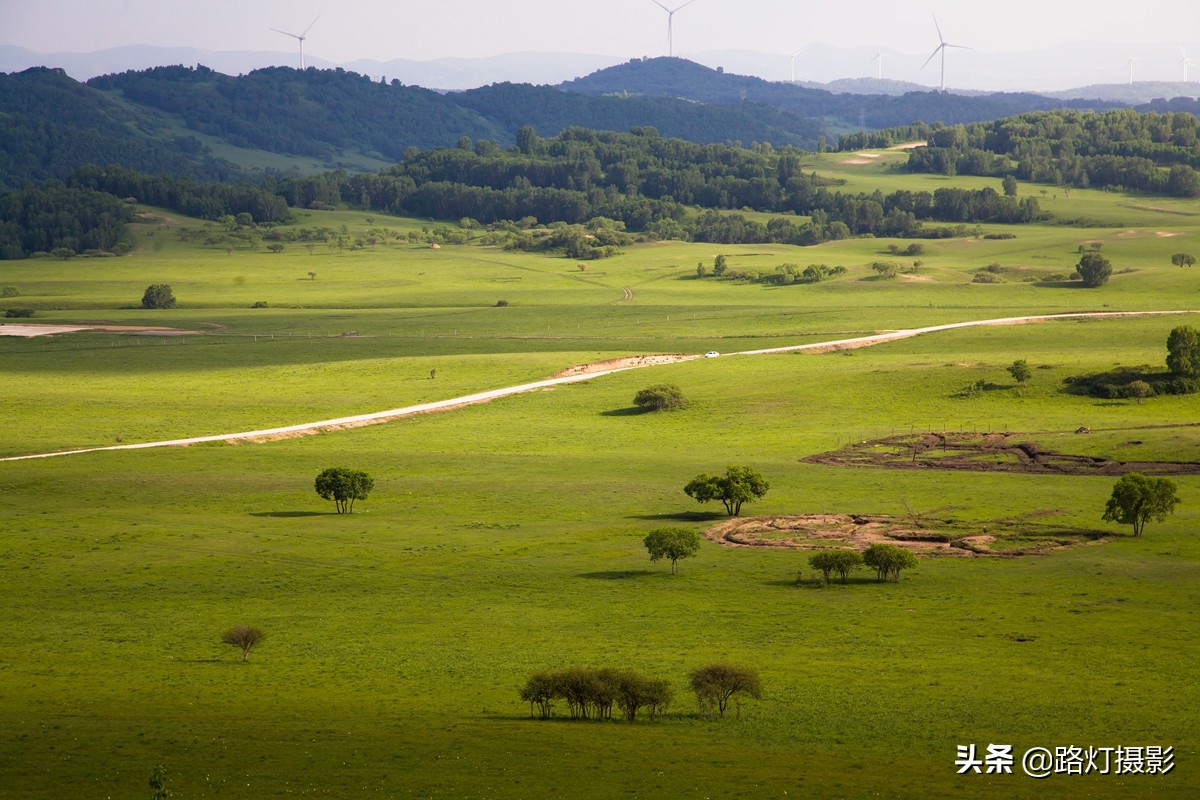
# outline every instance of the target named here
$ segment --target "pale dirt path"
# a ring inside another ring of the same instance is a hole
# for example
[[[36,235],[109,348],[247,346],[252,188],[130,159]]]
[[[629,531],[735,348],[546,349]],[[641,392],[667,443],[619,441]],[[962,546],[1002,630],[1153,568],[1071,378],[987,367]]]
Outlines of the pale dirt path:
[[[317,431],[350,427],[484,402],[511,395],[579,382],[623,371],[699,358],[695,356],[664,356],[635,357],[613,361],[617,366],[596,371],[586,371],[587,366],[572,368],[559,377],[477,393],[455,398],[371,413],[246,432],[219,434],[143,443],[106,446],[0,458],[0,462],[26,460],[96,452],[144,449],[207,443],[285,438]],[[1035,323],[1063,319],[1090,318],[1112,318],[1200,313],[1192,310],[1179,311],[1111,312],[1087,312],[1013,317],[953,323],[808,344],[737,352],[728,355],[756,355],[791,352],[823,352],[859,348],[934,332],[973,327]]]

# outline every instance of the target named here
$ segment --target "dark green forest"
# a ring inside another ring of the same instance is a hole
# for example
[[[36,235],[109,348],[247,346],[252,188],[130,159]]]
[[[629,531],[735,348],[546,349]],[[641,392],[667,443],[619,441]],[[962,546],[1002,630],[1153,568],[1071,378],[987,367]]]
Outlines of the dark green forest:
[[[1141,113],[1125,109],[1097,113],[1066,110],[1025,114],[991,122],[932,129],[929,133],[929,146],[910,153],[908,168],[914,172],[1002,177],[1010,174],[1025,180],[1077,188],[1110,187],[1178,197],[1200,197],[1200,119],[1187,112]],[[868,141],[886,140],[910,132],[905,129],[844,137],[843,147],[862,147]]]

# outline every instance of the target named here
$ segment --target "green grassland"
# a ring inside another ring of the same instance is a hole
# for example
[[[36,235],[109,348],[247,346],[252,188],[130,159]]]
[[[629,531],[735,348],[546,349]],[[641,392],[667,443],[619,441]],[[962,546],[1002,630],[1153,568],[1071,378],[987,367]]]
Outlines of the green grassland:
[[[1036,558],[925,560],[897,584],[877,584],[862,572],[846,586],[795,586],[806,560],[794,551],[704,545],[677,575],[648,560],[640,539],[660,524],[704,528],[721,518],[680,491],[696,473],[751,463],[771,480],[771,492],[747,514],[887,513],[944,508],[966,522],[1054,512],[1054,522],[1096,529],[1113,478],[821,467],[800,460],[850,442],[921,430],[1020,430],[1049,449],[1130,459],[1200,460],[1196,396],[1107,401],[1063,393],[1063,378],[1122,365],[1163,364],[1167,331],[1196,319],[1175,316],[1063,321],[943,332],[855,351],[705,359],[635,370],[438,414],[275,442],[100,453],[1,464],[0,783],[4,797],[147,797],[150,768],[161,763],[176,797],[966,797],[1194,797],[1199,791],[1196,685],[1200,684],[1200,477],[1176,477],[1183,505],[1139,540],[1109,524],[1118,539]],[[917,274],[880,281],[868,264],[888,257],[886,240],[857,239],[811,248],[640,243],[580,271],[574,261],[473,245],[265,251],[209,249],[157,222],[140,230],[138,252],[127,258],[1,263],[0,284],[16,286],[38,321],[172,326],[201,333],[173,338],[92,332],[33,339],[1,337],[0,456],[244,430],[391,408],[539,379],[572,365],[639,353],[731,353],[933,324],[1048,312],[1196,309],[1197,272],[1172,267],[1170,253],[1198,250],[1200,205],[1075,190],[1046,204],[1061,218],[1109,220],[1097,228],[1050,223],[1008,228],[1018,238],[930,240]],[[532,721],[516,692],[531,672],[576,665],[629,667],[673,682],[677,698],[658,723]],[[955,775],[957,745],[1174,746],[1176,769],[1166,776]],[[755,666],[767,690],[735,719],[703,720],[685,687],[688,669],[715,660]],[[822,284],[779,287],[695,278],[695,265],[720,253],[734,266],[768,272],[781,263],[844,265],[848,274]],[[336,464],[373,474],[376,491],[345,517],[313,493],[313,476]],[[1078,244],[1097,241],[1117,273],[1099,290],[1022,282],[1021,276],[1071,272]],[[928,188],[942,179],[890,173],[885,164],[841,165],[829,154],[820,168],[865,185]],[[633,414],[632,395],[658,382],[679,384],[691,405],[679,413]],[[246,663],[218,637],[236,623],[261,625],[269,636]],[[305,211],[299,225],[366,229],[364,213]],[[171,283],[181,307],[151,312],[136,307],[146,284]],[[972,284],[974,271],[993,262],[1012,269],[998,284]],[[1021,357],[1035,369],[1027,386],[1016,387],[1004,368]],[[407,231],[428,223],[377,217],[374,224]],[[988,388],[969,400],[954,395],[980,379]]]

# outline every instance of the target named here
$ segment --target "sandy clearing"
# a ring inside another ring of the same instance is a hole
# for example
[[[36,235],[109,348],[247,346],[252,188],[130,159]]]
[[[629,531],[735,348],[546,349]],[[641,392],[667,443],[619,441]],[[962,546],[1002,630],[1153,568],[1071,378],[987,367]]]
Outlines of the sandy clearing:
[[[852,159],[842,160],[836,163],[843,165],[861,165],[873,163],[871,160],[867,159],[859,158]]]
[[[911,142],[892,146],[886,149],[893,151],[914,149],[928,146],[928,142],[924,141],[918,141],[916,142]]]
[[[89,325],[18,324],[0,323],[0,336],[10,336],[28,338],[91,330],[112,332],[137,333],[143,335],[172,336],[199,335],[200,331],[153,326]]]
[[[855,153],[857,157],[873,160],[882,157],[881,154],[864,152]]]
[[[557,377],[438,401],[371,413],[245,432],[227,433],[143,443],[115,445],[0,458],[1,462],[120,450],[133,450],[218,442],[269,440],[363,425],[430,412],[447,410],[509,396],[583,381],[627,370],[697,359],[701,356],[664,354],[656,356],[635,356],[571,368]],[[1028,324],[1064,319],[1097,318],[1119,318],[1200,313],[1193,310],[1177,311],[1109,312],[1085,312],[978,320],[894,331],[817,343],[735,352],[731,356],[797,352],[818,353],[865,347],[935,332],[982,326]]]

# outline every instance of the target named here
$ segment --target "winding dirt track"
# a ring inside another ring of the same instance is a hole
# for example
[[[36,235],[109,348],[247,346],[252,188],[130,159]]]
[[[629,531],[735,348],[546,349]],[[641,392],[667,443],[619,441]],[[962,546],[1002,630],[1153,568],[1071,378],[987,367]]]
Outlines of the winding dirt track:
[[[281,438],[319,431],[355,426],[485,402],[502,397],[588,380],[624,371],[665,363],[662,359],[631,358],[620,362],[621,366],[559,377],[477,393],[456,398],[366,414],[245,432],[219,434],[143,443],[106,446],[0,458],[0,462],[15,461],[108,451],[145,449],[217,442],[246,441]],[[941,331],[973,327],[1024,324],[1066,319],[1091,318],[1112,318],[1200,313],[1189,311],[1087,312],[1002,318],[970,321],[894,331],[871,335],[816,343],[736,352],[727,355],[757,355],[791,352],[826,352],[864,347]],[[680,356],[672,358],[675,362],[694,359],[699,356]]]

